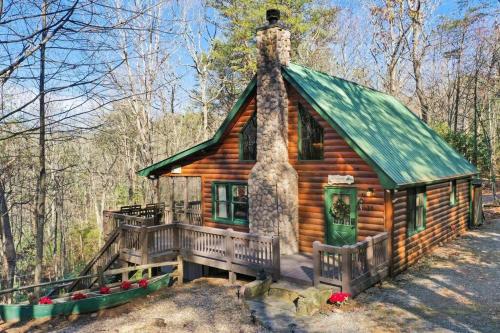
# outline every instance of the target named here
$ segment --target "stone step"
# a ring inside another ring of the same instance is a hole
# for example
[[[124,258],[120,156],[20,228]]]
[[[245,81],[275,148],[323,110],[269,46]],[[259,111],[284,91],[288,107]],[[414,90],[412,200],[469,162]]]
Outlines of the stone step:
[[[268,296],[252,300],[246,300],[245,302],[249,309],[253,319],[265,328],[273,332],[294,332],[297,325],[295,319],[296,308],[293,303],[284,301],[280,299]]]

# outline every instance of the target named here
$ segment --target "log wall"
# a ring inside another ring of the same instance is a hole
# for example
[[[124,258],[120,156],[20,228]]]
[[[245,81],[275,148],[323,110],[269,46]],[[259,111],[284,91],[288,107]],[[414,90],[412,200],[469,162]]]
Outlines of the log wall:
[[[426,229],[409,237],[407,235],[407,193],[405,190],[395,193],[393,207],[394,222],[393,237],[393,245],[392,274],[396,274],[404,270],[414,263],[426,252],[434,246],[459,234],[465,232],[469,215],[469,179],[461,179],[457,181],[458,204],[454,206],[450,206],[450,192],[449,181],[427,186],[426,190],[427,194],[426,225]]]
[[[328,175],[336,174],[341,175],[353,175],[355,179],[353,186],[358,187],[358,197],[362,197],[370,187],[374,190],[374,195],[370,197],[363,197],[364,203],[358,213],[358,240],[362,240],[368,236],[372,236],[384,231],[384,193],[376,174],[329,124],[316,113],[313,109],[291,86],[287,86],[289,101],[289,160],[299,174],[299,248],[301,252],[312,253],[312,243],[317,240],[325,243],[324,187],[327,183]],[[221,144],[217,147],[203,156],[187,159],[182,165],[182,176],[202,176],[202,194],[204,225],[213,227],[230,228],[241,231],[248,231],[245,227],[216,223],[212,219],[211,182],[217,180],[247,180],[254,162],[243,162],[239,160],[239,133],[255,110],[256,105],[255,94],[242,108],[240,115],[229,128]],[[308,110],[324,129],[324,160],[318,161],[298,161],[298,105],[299,101]]]
[[[358,240],[363,240],[366,236],[371,236],[384,231],[384,192],[377,175],[372,169],[323,118],[319,116],[309,104],[292,88],[288,86],[289,102],[289,154],[290,162],[298,172],[299,178],[299,233],[300,251],[312,253],[312,245],[314,241],[326,242],[325,235],[324,187],[328,185],[328,175],[353,175],[355,180],[353,186],[358,189],[358,198],[362,198],[364,202],[358,212]],[[324,130],[324,159],[320,161],[299,161],[298,156],[298,102],[317,120]],[[370,188],[374,189],[374,195],[370,197],[362,197]]]

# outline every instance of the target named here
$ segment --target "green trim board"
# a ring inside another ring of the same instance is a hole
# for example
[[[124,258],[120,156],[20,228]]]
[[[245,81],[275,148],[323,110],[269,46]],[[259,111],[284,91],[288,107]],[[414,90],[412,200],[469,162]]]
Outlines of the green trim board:
[[[212,204],[212,220],[215,222],[226,224],[243,226],[247,226],[249,222],[248,219],[242,219],[234,217],[234,205],[246,205],[247,211],[247,217],[248,215],[248,186],[247,182],[243,181],[213,181],[211,186]],[[235,200],[233,190],[234,186],[245,186],[247,194],[247,202]],[[217,205],[221,202],[226,204],[226,217],[221,217],[217,215]],[[219,196],[217,191],[219,186],[225,188],[225,199],[220,201]]]
[[[55,317],[59,315],[64,315],[90,313],[124,304],[129,302],[139,297],[143,297],[164,287],[168,286],[170,281],[170,275],[166,274],[155,278],[152,278],[146,288],[139,287],[124,291],[119,291],[106,295],[102,295],[96,294],[96,296],[76,301],[54,299],[52,304],[47,305],[15,304],[0,304],[0,318],[4,321],[24,321],[34,319]]]
[[[147,177],[153,175],[166,168],[185,158],[204,151],[218,144],[222,138],[224,133],[249,97],[255,92],[256,86],[256,78],[254,77],[240,96],[219,128],[212,138],[188,149],[180,152],[168,158],[153,164],[147,167],[142,169],[137,172],[138,175]]]
[[[440,137],[405,106],[393,97],[370,88],[298,65],[291,64],[282,70],[284,76],[290,84],[295,87],[304,98],[347,142],[376,172],[384,188],[390,189],[413,184],[430,182],[439,179],[454,178],[477,174],[476,168],[452,148]]]

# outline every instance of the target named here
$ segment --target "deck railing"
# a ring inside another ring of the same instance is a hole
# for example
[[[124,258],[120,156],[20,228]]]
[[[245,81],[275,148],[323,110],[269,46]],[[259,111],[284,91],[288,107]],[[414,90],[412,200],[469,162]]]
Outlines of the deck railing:
[[[318,241],[313,242],[314,280],[315,287],[320,283],[325,283],[341,287],[344,292],[348,292],[355,295],[361,292],[387,276],[388,272],[388,258],[387,248],[388,234],[385,232],[372,237],[368,237],[364,240],[352,245],[348,245],[340,247],[322,244]]]
[[[135,263],[153,262],[163,260],[167,257],[179,254],[187,261],[233,272],[256,276],[262,271],[269,273],[277,280],[280,272],[279,251],[279,237],[271,237],[233,231],[232,230],[174,223],[150,227],[121,226],[122,254],[126,260]]]
[[[202,226],[203,222],[201,207],[201,201],[192,201],[188,203],[187,210],[182,202],[176,203],[175,202],[173,208],[169,207],[165,207],[165,223],[179,223]]]
[[[105,238],[121,225],[142,226],[151,226],[155,225],[160,224],[163,217],[163,213],[155,213],[151,213],[150,214],[151,210],[146,208],[141,210],[145,213],[142,215],[130,215],[125,211],[103,211],[103,222],[104,232]]]

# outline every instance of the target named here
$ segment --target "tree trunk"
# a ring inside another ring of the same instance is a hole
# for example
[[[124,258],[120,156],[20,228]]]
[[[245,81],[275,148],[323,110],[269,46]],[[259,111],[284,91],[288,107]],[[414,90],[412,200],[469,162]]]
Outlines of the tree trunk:
[[[36,230],[36,253],[35,260],[36,260],[34,276],[34,284],[40,284],[42,277],[43,248],[44,242],[44,233],[46,202],[46,193],[47,189],[46,178],[46,156],[45,109],[45,45],[42,45],[40,49],[40,61],[39,84],[39,116],[40,120],[39,143],[39,172],[37,181],[36,196],[35,218]],[[42,5],[42,26],[46,27],[47,23],[46,19],[47,7],[48,6],[45,0]],[[42,39],[44,39],[47,32],[45,31],[42,35]],[[39,290],[35,290],[35,294],[39,294]]]
[[[11,288],[13,285],[13,281],[16,265],[16,255],[15,246],[10,223],[9,215],[4,186],[2,181],[0,179],[0,242],[2,253],[1,252],[2,266],[3,268],[1,273],[2,279],[6,280],[6,283],[0,286],[4,289]]]
[[[422,85],[421,64],[424,55],[424,51],[420,52],[421,45],[420,45],[422,33],[422,19],[421,0],[415,0],[414,3],[411,3],[412,7],[412,13],[411,17],[412,21],[413,38],[412,39],[412,60],[416,89],[416,93],[419,101],[421,112],[421,120],[428,124],[428,106],[424,94]]]

